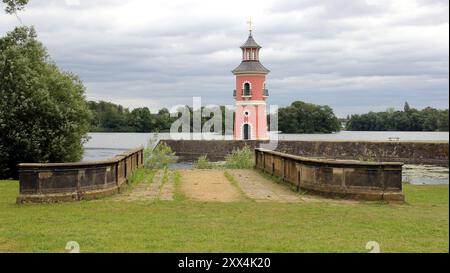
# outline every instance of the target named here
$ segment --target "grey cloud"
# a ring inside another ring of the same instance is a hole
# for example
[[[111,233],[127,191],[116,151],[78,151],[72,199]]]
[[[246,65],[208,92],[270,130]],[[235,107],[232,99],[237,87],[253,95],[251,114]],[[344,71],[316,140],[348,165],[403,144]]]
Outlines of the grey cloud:
[[[234,78],[230,71],[239,64],[241,55],[239,47],[246,39],[245,19],[254,15],[255,26],[254,37],[263,47],[261,54],[262,63],[271,70],[267,82],[271,92],[270,103],[286,105],[296,99],[332,106],[340,116],[372,110],[383,110],[390,106],[401,107],[406,99],[413,106],[448,107],[448,1],[409,0],[405,1],[372,0],[318,1],[274,1],[268,4],[256,0],[249,4],[254,10],[246,10],[242,1],[219,3],[192,1],[162,1],[158,3],[145,1],[80,0],[80,6],[67,6],[64,1],[32,0],[26,11],[20,15],[25,24],[35,26],[42,41],[48,48],[53,59],[60,67],[80,75],[86,85],[88,99],[109,100],[130,107],[149,106],[152,110],[177,104],[192,103],[192,96],[202,96],[204,103],[221,104],[233,104]],[[14,17],[1,14],[0,19],[0,34],[10,30],[17,22]],[[410,7],[399,6],[399,2],[407,5],[417,3]]]

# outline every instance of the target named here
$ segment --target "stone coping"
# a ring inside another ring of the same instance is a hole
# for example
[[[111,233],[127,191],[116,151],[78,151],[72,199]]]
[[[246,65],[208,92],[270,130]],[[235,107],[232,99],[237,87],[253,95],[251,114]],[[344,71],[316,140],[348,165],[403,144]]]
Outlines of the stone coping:
[[[261,148],[256,148],[254,150],[266,153],[276,155],[281,157],[288,158],[298,161],[301,161],[305,163],[309,162],[312,163],[318,163],[322,164],[342,166],[343,165],[348,165],[348,167],[357,166],[389,166],[402,167],[405,163],[397,162],[389,162],[363,161],[353,160],[331,159],[317,159],[315,158],[298,156]]]
[[[87,167],[91,165],[107,165],[115,163],[143,149],[143,146],[136,148],[125,152],[105,160],[101,160],[83,161],[79,162],[57,163],[21,163],[17,165],[19,169],[28,168],[34,168],[57,167]]]

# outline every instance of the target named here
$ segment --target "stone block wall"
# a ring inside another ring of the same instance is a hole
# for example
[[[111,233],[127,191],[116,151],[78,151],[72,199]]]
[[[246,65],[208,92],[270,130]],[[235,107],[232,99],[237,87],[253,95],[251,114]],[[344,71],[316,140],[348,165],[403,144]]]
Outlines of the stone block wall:
[[[406,164],[425,164],[443,166],[449,166],[449,142],[401,142],[379,141],[279,141],[276,151],[300,156],[334,159],[357,160],[385,162],[402,162]],[[207,155],[208,159],[212,161],[219,161],[224,160],[224,157],[234,149],[238,149],[247,145],[252,149],[260,147],[261,141],[208,140],[160,140],[166,143],[179,157],[179,161],[185,162],[194,161],[203,155]]]
[[[314,159],[296,156],[257,148],[255,151],[255,167],[271,175],[276,176],[295,187],[298,191],[300,189],[324,195],[335,196],[352,199],[369,200],[404,201],[404,197],[402,191],[402,163],[370,162],[365,162],[336,160]]]
[[[94,199],[99,197],[113,194],[119,192],[121,188],[125,186],[128,178],[132,173],[136,169],[143,165],[143,148],[139,148],[116,156],[108,160],[101,161],[70,163],[23,163],[18,165],[19,171],[20,194],[17,198],[17,203],[34,203],[51,202],[74,201],[85,199]]]

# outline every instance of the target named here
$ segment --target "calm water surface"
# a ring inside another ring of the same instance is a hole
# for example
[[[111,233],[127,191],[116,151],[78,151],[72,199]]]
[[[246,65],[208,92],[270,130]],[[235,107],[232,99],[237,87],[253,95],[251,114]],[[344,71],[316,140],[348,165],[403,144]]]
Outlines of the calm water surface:
[[[141,146],[146,146],[150,139],[192,139],[202,139],[200,135],[187,135],[179,134],[161,133],[157,134],[151,133],[89,133],[90,140],[84,146],[85,150],[83,160],[99,160],[109,158],[126,150]],[[449,141],[449,132],[368,132],[340,131],[342,132],[331,134],[278,134],[279,140],[337,140],[370,141],[386,141],[394,139],[396,141]],[[449,184],[449,169],[435,166],[413,165],[405,165],[403,173],[403,181],[414,184]],[[209,134],[208,139],[231,139],[229,136],[224,138],[223,136]],[[188,167],[181,164],[173,167],[179,168]]]

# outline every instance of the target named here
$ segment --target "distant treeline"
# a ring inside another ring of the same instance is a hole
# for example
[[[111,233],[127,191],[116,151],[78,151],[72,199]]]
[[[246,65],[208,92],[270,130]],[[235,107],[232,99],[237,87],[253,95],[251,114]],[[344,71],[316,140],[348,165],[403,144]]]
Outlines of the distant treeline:
[[[120,105],[102,101],[99,102],[89,101],[88,105],[93,113],[93,117],[91,127],[91,132],[169,132],[173,122],[180,118],[183,112],[180,108],[178,115],[172,116],[167,108],[163,108],[156,113],[151,113],[148,107],[136,108],[130,111],[130,110]],[[188,109],[190,120],[189,129],[192,133],[194,124],[193,121],[193,111],[192,107],[187,106],[183,109]],[[224,106],[220,106],[220,111],[222,114],[222,131],[225,131],[225,110]],[[201,126],[203,126],[211,117],[201,117]],[[204,111],[205,107],[202,107],[202,111]]]
[[[428,107],[422,110],[413,109],[406,103],[403,111],[397,111],[390,109],[384,112],[375,112],[347,117],[346,130],[357,131],[449,131],[449,110],[439,110]],[[102,101],[98,102],[91,101],[87,103],[93,114],[91,125],[91,132],[168,132],[172,124],[179,116],[171,117],[168,109],[164,108],[153,114],[147,107],[137,108],[130,110],[120,105]],[[279,109],[278,130],[284,133],[327,133],[338,132],[341,128],[341,123],[329,106],[316,105],[300,101],[296,101],[289,106]],[[222,121],[222,132],[225,132],[225,107],[221,105]],[[192,108],[188,107],[191,119],[190,131],[193,132],[193,113]],[[202,117],[201,125],[208,121],[211,117]]]
[[[87,103],[93,114],[91,126],[91,132],[165,132],[169,131],[173,122],[178,119],[181,114],[172,118],[168,109],[164,108],[155,113],[151,113],[147,107],[137,108],[130,110],[119,105],[103,101],[97,102],[91,101]],[[340,130],[340,123],[330,107],[326,106],[320,106],[298,101],[287,107],[278,109],[279,117],[278,130],[287,133],[328,133],[335,132]],[[225,106],[220,106],[222,117],[222,132],[225,132]],[[191,118],[190,131],[193,131],[193,112],[191,107],[188,107]],[[211,117],[209,117],[202,117],[201,122],[202,127]],[[270,119],[268,115],[268,121],[270,124]]]
[[[429,107],[422,110],[411,108],[406,101],[403,111],[397,111],[393,109],[389,109],[384,112],[370,112],[366,114],[354,115],[348,118],[346,129],[352,131],[449,131],[449,110],[440,110]]]
[[[171,118],[168,109],[164,108],[158,111],[158,113],[152,114],[147,107],[133,109],[132,111],[120,105],[103,101],[98,102],[90,101],[87,103],[93,114],[91,125],[91,132],[156,132],[169,131],[171,123],[176,119]]]

